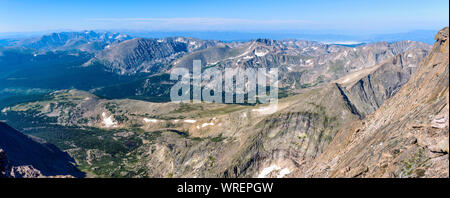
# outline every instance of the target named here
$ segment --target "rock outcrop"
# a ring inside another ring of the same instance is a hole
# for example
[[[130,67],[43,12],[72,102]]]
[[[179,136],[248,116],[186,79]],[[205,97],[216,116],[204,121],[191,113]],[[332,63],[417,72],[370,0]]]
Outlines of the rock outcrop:
[[[400,89],[410,78],[412,74],[416,71],[418,63],[429,53],[422,49],[413,49],[415,50],[406,51],[391,58],[378,65],[349,74],[336,82],[337,87],[338,86],[344,97],[348,99],[348,106],[362,119],[379,108],[383,104],[385,100],[395,95]]]

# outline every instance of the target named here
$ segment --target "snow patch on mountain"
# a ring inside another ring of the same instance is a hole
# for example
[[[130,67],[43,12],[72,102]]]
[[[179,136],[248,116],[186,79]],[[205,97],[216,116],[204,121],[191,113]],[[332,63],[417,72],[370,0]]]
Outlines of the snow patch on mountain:
[[[108,128],[117,127],[117,122],[115,122],[115,121],[112,117],[112,115],[108,117],[107,117],[105,112],[103,112],[102,115],[103,121],[103,125]]]

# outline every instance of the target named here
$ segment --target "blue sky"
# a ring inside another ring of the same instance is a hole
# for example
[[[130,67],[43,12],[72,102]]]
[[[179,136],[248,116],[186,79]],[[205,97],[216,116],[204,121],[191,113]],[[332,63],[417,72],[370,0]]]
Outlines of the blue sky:
[[[0,0],[0,32],[18,32],[64,30],[83,30],[87,29],[98,30],[119,29],[157,31],[239,31],[262,32],[289,31],[293,32],[301,31],[341,33],[386,33],[405,32],[413,30],[437,30],[449,24],[449,0],[379,0],[375,1],[357,0],[321,0],[311,1],[289,0],[235,0],[220,1],[212,0],[207,1],[193,0],[138,1],[129,0],[125,1],[105,1],[83,0],[72,1],[54,0]]]

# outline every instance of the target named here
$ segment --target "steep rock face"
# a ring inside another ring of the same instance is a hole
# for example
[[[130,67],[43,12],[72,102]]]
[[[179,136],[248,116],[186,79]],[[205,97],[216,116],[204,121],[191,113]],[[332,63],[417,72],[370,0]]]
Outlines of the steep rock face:
[[[297,172],[295,176],[308,177],[449,177],[449,159],[448,155],[449,129],[449,51],[448,27],[440,31],[436,36],[436,41],[429,55],[419,65],[417,71],[395,96],[385,102],[379,109],[362,121],[358,121],[340,130],[325,152],[315,160],[309,163]]]
[[[380,107],[386,99],[390,98],[397,93],[400,89],[410,78],[417,68],[417,64],[427,55],[427,51],[420,49],[416,49],[407,51],[387,60],[380,64],[351,74],[337,81],[336,83],[342,93],[348,100],[348,105],[353,109],[354,113],[363,118]]]
[[[51,144],[43,143],[37,141],[19,132],[0,121],[0,148],[3,150],[0,153],[0,168],[4,176],[11,177],[36,177],[69,175],[77,177],[83,177],[84,173],[81,172],[73,165],[74,161],[68,154],[61,151],[55,146]]]

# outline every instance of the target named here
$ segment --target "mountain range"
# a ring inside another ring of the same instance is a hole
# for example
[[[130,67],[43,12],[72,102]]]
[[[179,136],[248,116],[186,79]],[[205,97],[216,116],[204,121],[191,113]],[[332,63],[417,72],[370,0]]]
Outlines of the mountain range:
[[[437,30],[415,30],[406,32],[378,34],[351,33],[340,32],[330,33],[334,30],[320,31],[310,31],[306,30],[300,31],[283,31],[261,32],[229,31],[156,31],[134,30],[118,29],[114,32],[120,32],[134,37],[149,38],[153,38],[174,37],[178,36],[199,38],[205,40],[218,40],[226,42],[247,41],[257,38],[265,38],[277,40],[292,39],[317,41],[323,43],[350,44],[371,43],[383,41],[394,42],[408,40],[423,42],[429,44],[433,44],[433,37]],[[56,31],[47,31],[45,32],[26,32],[4,33],[0,33],[0,43],[7,43],[12,40],[18,40],[31,37],[38,37],[43,34],[51,33]],[[102,30],[98,30],[98,32],[106,32]]]
[[[48,157],[49,148],[62,160],[56,166],[68,168],[67,160],[80,171],[51,171],[40,165],[49,163],[45,158],[23,163],[39,170],[40,174],[25,174],[21,177],[68,175],[85,177],[448,177],[448,27],[436,34],[434,46],[414,41],[380,42],[349,46],[290,39],[286,40],[258,39],[241,42],[228,42],[181,37],[171,37],[156,39],[134,37],[117,33],[75,32],[55,33],[36,38],[10,41],[0,49],[0,119],[8,124],[1,124],[1,135],[15,134],[21,143],[39,148],[43,145],[29,138],[35,137],[55,145],[45,149],[32,149]],[[191,69],[193,60],[202,60],[202,68],[279,68],[280,96],[276,113],[266,114],[270,107],[263,104],[256,105],[211,103],[170,103],[169,92],[175,81],[170,80],[169,72],[178,67]],[[14,145],[2,143],[1,147],[9,160],[14,163],[17,155],[31,155],[26,152],[11,151]],[[26,134],[22,135],[10,126]]]
[[[411,53],[408,58],[413,59],[417,62],[421,56],[429,50],[430,46],[424,43],[409,41],[405,41],[390,43],[382,42],[351,47],[307,41],[295,40],[282,40],[258,39],[246,42],[238,42],[226,43],[218,41],[178,37],[158,39],[132,38],[126,35],[115,33],[96,33],[91,31],[78,32],[55,33],[36,38],[17,41],[11,46],[0,48],[0,100],[13,95],[27,93],[41,94],[62,89],[74,88],[92,92],[103,97],[112,99],[129,98],[137,98],[149,101],[168,101],[167,85],[175,83],[167,75],[173,68],[180,67],[192,68],[192,59],[201,59],[205,67],[216,67],[220,68],[229,67],[261,67],[268,68],[277,66],[281,71],[281,86],[286,93],[294,92],[298,89],[306,88],[334,80],[347,74],[379,63],[398,54],[414,49],[424,51]],[[159,88],[149,88],[150,84]],[[163,84],[158,83],[161,81],[168,82]]]

